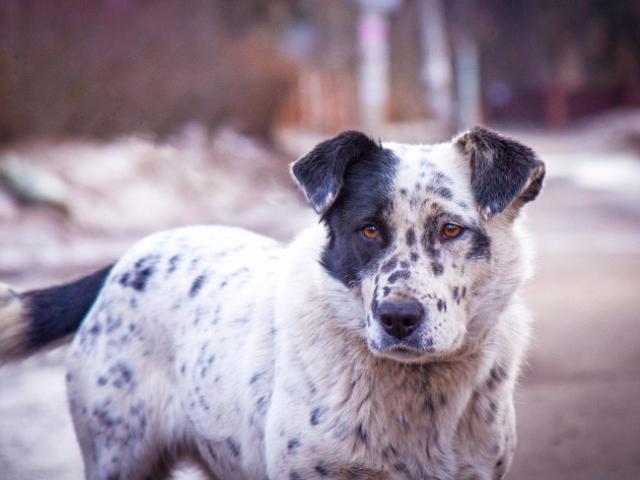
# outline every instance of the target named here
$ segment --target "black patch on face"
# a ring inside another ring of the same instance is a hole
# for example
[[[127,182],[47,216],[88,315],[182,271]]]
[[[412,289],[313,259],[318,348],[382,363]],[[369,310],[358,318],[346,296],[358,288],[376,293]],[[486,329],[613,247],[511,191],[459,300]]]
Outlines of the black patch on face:
[[[445,311],[446,313],[446,303],[444,300],[440,299],[438,299],[437,304],[437,308],[439,312]]]
[[[441,262],[433,261],[431,264],[432,271],[435,277],[442,275],[444,271],[444,267]]]
[[[391,290],[390,291],[390,287],[386,286],[383,289],[383,296],[385,296],[385,297],[389,295]]]
[[[192,298],[196,296],[207,279],[206,275],[202,274],[197,277],[196,278],[193,282],[190,289],[189,294],[190,297]]]
[[[487,260],[487,261],[491,259],[491,243],[490,238],[481,232],[475,231],[473,234],[471,241],[471,247],[466,256],[467,259],[483,259]]]
[[[412,262],[416,262],[418,260],[419,256],[416,252],[411,252],[410,254],[410,258]]]
[[[393,181],[398,160],[390,151],[381,148],[355,162],[346,169],[343,186],[335,202],[322,218],[329,229],[329,241],[322,254],[321,263],[330,275],[351,287],[357,285],[364,271],[370,270],[377,260],[383,257],[387,247],[392,241],[392,232],[387,228],[385,218],[393,206]],[[368,224],[375,224],[381,234],[374,242],[365,240],[359,230]],[[391,271],[398,259],[392,259],[387,267]]]
[[[405,236],[407,246],[412,247],[416,242],[416,236],[415,231],[413,228],[409,228],[406,233],[406,238]]]
[[[393,284],[399,279],[406,279],[410,278],[411,274],[409,270],[398,270],[389,276],[388,281],[387,279],[388,283]]]

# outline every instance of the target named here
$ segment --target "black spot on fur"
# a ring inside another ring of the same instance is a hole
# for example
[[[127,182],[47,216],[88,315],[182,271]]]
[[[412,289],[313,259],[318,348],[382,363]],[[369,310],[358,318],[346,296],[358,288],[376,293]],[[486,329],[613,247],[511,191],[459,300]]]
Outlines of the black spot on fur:
[[[394,256],[382,265],[381,270],[384,273],[388,273],[392,271],[397,266],[398,260],[396,256]]]
[[[385,296],[385,297],[389,295],[391,290],[390,287],[386,286],[383,289],[383,296]]]
[[[431,263],[431,268],[433,273],[436,277],[441,275],[444,271],[444,267],[440,262],[434,261],[432,262]]]
[[[233,438],[229,437],[226,439],[226,443],[229,449],[234,457],[238,457],[240,454],[240,446]]]
[[[297,438],[291,438],[287,443],[287,450],[290,454],[294,454],[299,446],[301,445],[301,441]]]
[[[504,381],[508,376],[507,372],[503,367],[499,365],[495,365],[490,371],[489,377],[486,383],[488,389],[493,390],[496,386]]]
[[[296,472],[295,471],[291,471],[289,474],[289,480],[302,480],[302,477]]]
[[[412,247],[416,242],[416,236],[415,231],[413,228],[409,228],[406,233],[406,238],[405,236],[407,246]]]
[[[260,380],[266,373],[265,371],[261,371],[253,374],[249,382],[250,384],[254,384]]]
[[[314,468],[314,469],[321,477],[325,477],[329,475],[330,471],[328,467],[324,464],[322,463],[318,463]]]
[[[454,182],[449,177],[442,172],[438,171],[434,173],[433,182],[434,184],[439,186],[446,185],[450,185]]]
[[[158,261],[158,255],[149,255],[140,259],[134,264],[134,268],[127,275],[122,277],[120,282],[123,286],[132,288],[137,291],[141,292],[144,291],[149,280],[155,270],[155,266]]]
[[[409,270],[398,270],[389,276],[388,281],[388,283],[393,284],[399,279],[406,279],[410,278],[411,274]]]
[[[419,257],[418,253],[414,252],[411,252],[410,255],[410,259],[412,262],[416,262],[417,261]]]
[[[196,296],[200,290],[207,279],[207,275],[201,274],[194,280],[192,284],[189,292],[189,296],[192,298]]]
[[[424,229],[423,233],[421,237],[421,244],[423,248],[431,259],[435,260],[439,259],[440,255],[440,251],[436,248],[437,234],[439,230],[437,219],[429,217],[425,223]]]
[[[439,197],[447,200],[451,200],[453,198],[453,194],[451,190],[449,188],[441,186],[437,187],[429,186],[426,188],[427,193],[435,195]]]
[[[327,411],[327,407],[321,406],[317,407],[316,407],[311,411],[310,418],[310,423],[313,427],[314,426],[318,425],[323,419],[323,417]]]
[[[177,269],[178,263],[179,263],[181,259],[181,255],[177,254],[178,255],[173,255],[169,260],[169,267],[167,271],[168,273],[172,273]]]
[[[456,286],[452,288],[452,296],[454,301],[458,304],[460,303],[462,297],[460,292],[460,288],[457,286]]]
[[[368,442],[368,435],[362,423],[358,423],[357,427],[356,428],[356,436],[362,443],[367,444]]]

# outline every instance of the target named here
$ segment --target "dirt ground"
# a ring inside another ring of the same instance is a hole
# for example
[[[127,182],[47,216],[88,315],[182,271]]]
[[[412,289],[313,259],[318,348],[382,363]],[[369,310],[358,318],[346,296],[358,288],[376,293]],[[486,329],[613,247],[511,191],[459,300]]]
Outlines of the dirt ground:
[[[547,163],[549,175],[543,196],[529,208],[529,225],[537,250],[536,274],[525,291],[535,317],[533,345],[517,395],[519,445],[509,478],[520,480],[601,480],[640,479],[640,262],[640,158],[631,153],[594,145],[583,136],[552,136],[525,132],[520,136],[540,151]],[[64,349],[0,368],[0,478],[8,480],[36,479],[69,480],[82,478],[81,462],[65,402],[62,364]],[[0,280],[24,287],[40,286],[84,272],[119,255],[142,232],[116,228],[103,231],[70,227],[61,230],[42,213],[29,213],[30,222],[15,218],[0,223]],[[313,218],[294,192],[274,184],[269,186],[270,201],[266,206],[257,194],[239,208],[238,223],[230,216],[219,216],[216,209],[189,213],[189,219],[235,223],[286,238]],[[194,478],[194,474],[182,473],[177,478]],[[177,223],[174,218],[164,218],[163,223]],[[223,176],[217,182],[225,185]]]

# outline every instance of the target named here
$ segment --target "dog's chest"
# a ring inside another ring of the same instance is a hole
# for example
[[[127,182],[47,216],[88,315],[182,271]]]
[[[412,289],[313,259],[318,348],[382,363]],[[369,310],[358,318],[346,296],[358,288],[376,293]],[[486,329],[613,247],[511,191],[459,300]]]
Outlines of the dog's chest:
[[[352,363],[350,368],[345,368],[340,375],[332,375],[326,384],[318,383],[319,390],[325,392],[321,398],[308,397],[308,403],[289,410],[290,416],[285,429],[290,436],[287,444],[297,446],[286,465],[299,465],[299,459],[317,471],[331,471],[333,465],[351,465],[388,473],[393,478],[421,479],[450,477],[455,469],[455,457],[453,449],[457,421],[463,409],[465,392],[458,388],[447,385],[447,375],[432,375],[425,369],[411,366],[389,365],[389,362],[375,362],[384,367],[367,370],[363,364]],[[453,377],[449,380],[455,385],[460,383]]]

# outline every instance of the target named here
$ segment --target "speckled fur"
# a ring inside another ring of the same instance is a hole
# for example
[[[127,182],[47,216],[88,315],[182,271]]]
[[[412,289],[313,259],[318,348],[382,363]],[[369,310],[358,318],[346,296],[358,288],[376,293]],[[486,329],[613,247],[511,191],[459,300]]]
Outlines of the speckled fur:
[[[515,443],[513,392],[527,343],[529,315],[519,301],[518,290],[527,275],[526,249],[521,239],[515,203],[501,214],[483,216],[470,187],[471,169],[468,154],[454,141],[434,146],[382,145],[398,161],[392,182],[392,204],[387,220],[392,237],[384,251],[361,272],[358,283],[348,285],[328,273],[320,261],[329,240],[325,222],[307,229],[288,245],[238,229],[223,227],[192,227],[156,234],[135,245],[114,267],[74,339],[67,360],[67,385],[71,412],[85,462],[87,476],[90,480],[165,478],[176,459],[190,457],[215,479],[301,480],[306,479],[501,479],[510,463]],[[413,339],[418,355],[385,347],[388,340],[375,317],[375,305],[387,298],[401,299],[410,296],[419,300],[428,316]],[[443,219],[456,218],[482,233],[444,244],[434,233]],[[335,199],[337,191],[319,195],[319,212]]]

